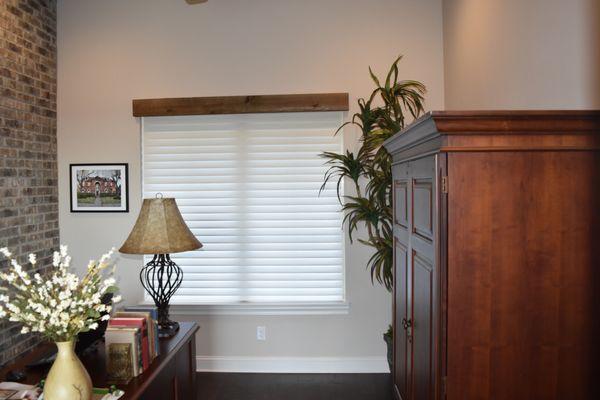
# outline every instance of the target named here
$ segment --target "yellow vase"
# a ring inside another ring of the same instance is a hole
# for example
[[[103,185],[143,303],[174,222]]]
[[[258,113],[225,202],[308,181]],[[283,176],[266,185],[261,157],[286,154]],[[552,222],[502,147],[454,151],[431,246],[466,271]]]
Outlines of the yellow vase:
[[[58,353],[56,359],[51,368],[46,379],[43,392],[45,400],[91,400],[92,396],[92,385],[90,377],[88,373],[74,351],[74,340],[64,342],[57,342]]]

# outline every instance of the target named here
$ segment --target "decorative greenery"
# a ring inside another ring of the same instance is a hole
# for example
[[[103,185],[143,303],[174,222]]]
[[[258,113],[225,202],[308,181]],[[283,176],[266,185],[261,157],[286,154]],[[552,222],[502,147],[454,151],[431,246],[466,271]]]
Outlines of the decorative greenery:
[[[0,253],[10,261],[9,272],[0,272],[0,279],[10,285],[0,289],[0,318],[7,317],[10,321],[22,323],[21,333],[38,332],[47,339],[57,342],[71,341],[78,333],[96,329],[100,320],[107,320],[112,307],[102,303],[102,297],[107,293],[115,293],[118,289],[115,285],[115,267],[111,258],[114,250],[104,254],[98,262],[93,260],[89,262],[86,275],[82,279],[69,272],[71,258],[67,253],[67,246],[60,246],[60,252],[54,252],[53,265],[48,273],[43,276],[36,272],[32,278],[15,259],[7,248],[0,248]],[[35,254],[29,254],[29,263],[35,268],[37,261]],[[112,300],[114,304],[120,301],[120,296],[114,296]]]
[[[387,328],[389,329],[384,333],[384,337],[390,340],[393,340],[393,329],[391,325]]]
[[[369,67],[370,75],[376,87],[367,100],[359,99],[358,104],[360,111],[354,114],[351,120],[343,124],[336,132],[337,135],[347,124],[357,126],[361,131],[361,146],[356,154],[347,150],[345,154],[326,152],[321,154],[330,167],[325,175],[321,192],[329,181],[337,179],[337,195],[345,215],[344,223],[348,225],[348,236],[353,242],[354,234],[363,223],[367,228],[367,238],[358,238],[360,242],[374,249],[374,253],[368,261],[372,282],[377,281],[391,291],[393,286],[392,173],[392,159],[381,143],[404,128],[407,114],[416,119],[424,110],[424,96],[426,89],[422,83],[412,80],[398,80],[398,64],[402,55],[393,62],[383,85]],[[341,185],[344,178],[348,178],[354,185],[356,196],[342,196],[340,193]],[[373,103],[380,101],[384,104],[378,106]]]

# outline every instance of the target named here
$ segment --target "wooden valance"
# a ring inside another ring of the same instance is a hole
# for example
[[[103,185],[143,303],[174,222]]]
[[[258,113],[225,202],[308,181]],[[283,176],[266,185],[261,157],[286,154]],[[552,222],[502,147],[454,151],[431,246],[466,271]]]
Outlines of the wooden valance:
[[[327,111],[347,111],[349,107],[348,93],[321,93],[317,94],[291,94],[269,95],[235,96],[203,97],[175,98],[149,99],[133,99],[133,117],[164,116],[201,115],[226,114],[261,113]]]

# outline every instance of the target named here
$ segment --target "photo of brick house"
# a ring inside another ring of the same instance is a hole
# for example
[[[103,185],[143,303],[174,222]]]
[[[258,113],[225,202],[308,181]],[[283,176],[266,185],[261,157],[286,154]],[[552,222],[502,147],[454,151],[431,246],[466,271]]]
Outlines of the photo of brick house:
[[[94,194],[98,192],[99,194],[103,193],[110,194],[117,194],[119,189],[115,180],[103,177],[87,177],[81,182],[80,187],[80,192]]]
[[[117,168],[105,168],[107,169],[81,167],[76,169],[74,176],[76,180],[75,186],[76,188],[76,204],[78,208],[94,208],[105,207],[112,208],[121,206],[121,199],[123,179],[123,171],[121,167]]]

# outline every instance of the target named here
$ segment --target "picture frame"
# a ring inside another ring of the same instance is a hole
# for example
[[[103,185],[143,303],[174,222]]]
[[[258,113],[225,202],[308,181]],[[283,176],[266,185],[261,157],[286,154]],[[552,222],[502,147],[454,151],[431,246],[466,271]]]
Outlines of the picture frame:
[[[70,212],[75,213],[125,213],[129,212],[128,163],[87,163],[85,164],[70,164]]]

